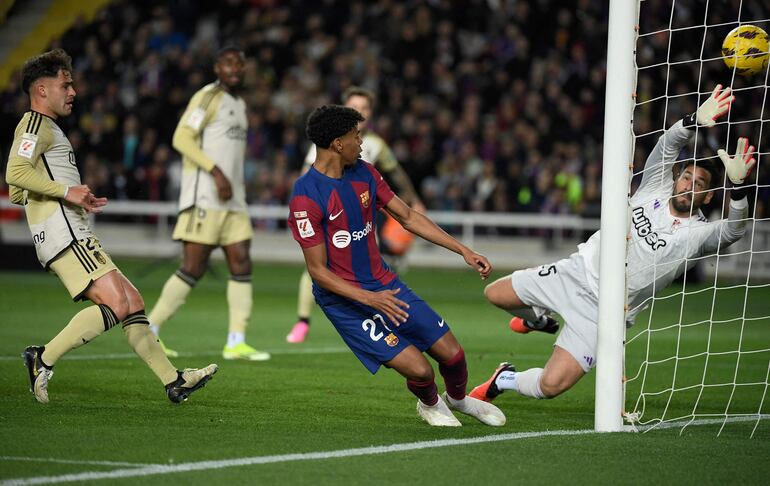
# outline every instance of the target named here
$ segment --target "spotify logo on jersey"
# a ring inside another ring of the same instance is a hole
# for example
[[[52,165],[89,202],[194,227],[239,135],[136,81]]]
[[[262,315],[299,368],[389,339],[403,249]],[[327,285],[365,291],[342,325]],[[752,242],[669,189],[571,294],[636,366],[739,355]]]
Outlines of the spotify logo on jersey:
[[[344,230],[340,230],[333,234],[332,238],[332,242],[334,246],[341,249],[347,247],[350,243],[352,238],[350,233]]]

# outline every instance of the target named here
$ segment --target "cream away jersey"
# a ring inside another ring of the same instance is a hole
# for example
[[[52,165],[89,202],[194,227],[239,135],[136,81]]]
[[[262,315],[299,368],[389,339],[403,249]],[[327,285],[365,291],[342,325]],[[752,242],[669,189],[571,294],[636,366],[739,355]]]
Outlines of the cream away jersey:
[[[387,173],[393,170],[398,164],[398,163],[393,153],[385,141],[379,136],[367,130],[362,136],[362,151],[360,158],[376,167],[378,171]],[[315,144],[312,144],[305,158],[305,172],[314,163],[317,151]]]
[[[662,135],[646,161],[643,176],[639,187],[629,202],[630,210],[630,240],[628,244],[626,276],[628,311],[627,322],[632,323],[639,312],[646,306],[649,298],[665,288],[684,272],[685,268],[695,263],[691,259],[723,249],[742,237],[745,231],[745,220],[748,210],[748,203],[745,198],[739,201],[731,201],[728,219],[709,222],[700,211],[687,218],[676,217],[670,213],[669,202],[674,186],[672,169],[682,148],[691,140],[694,131],[686,129],[680,120]],[[598,298],[600,233],[596,231],[585,243],[578,246],[578,254],[584,259],[587,272],[586,278],[592,291]]]
[[[83,208],[69,204],[63,199],[66,187],[80,185],[81,181],[72,147],[68,139],[53,119],[37,112],[31,111],[25,114],[17,126],[7,168],[6,180],[11,187],[11,202],[24,204],[27,219],[38,258],[41,264],[47,268],[54,259],[75,241],[93,236],[86,212]]]
[[[201,89],[193,96],[177,126],[173,138],[173,147],[183,155],[183,168],[179,201],[180,211],[194,206],[206,209],[242,212],[247,212],[244,181],[244,164],[246,145],[247,125],[246,104],[242,98],[233,96],[220,87],[219,83],[211,83]],[[220,168],[232,186],[232,198],[227,202],[219,199],[214,179],[210,172],[215,165]]]

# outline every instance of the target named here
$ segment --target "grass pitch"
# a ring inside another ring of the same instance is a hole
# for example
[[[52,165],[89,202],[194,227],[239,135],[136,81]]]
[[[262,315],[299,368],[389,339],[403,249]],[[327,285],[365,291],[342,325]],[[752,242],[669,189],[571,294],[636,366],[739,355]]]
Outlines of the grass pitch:
[[[508,393],[495,402],[509,417],[506,426],[493,429],[461,415],[462,428],[449,430],[429,427],[416,416],[414,399],[395,372],[383,369],[373,377],[358,362],[317,308],[314,312],[311,332],[305,344],[289,345],[284,339],[295,319],[296,292],[300,266],[255,264],[254,274],[254,313],[246,341],[273,353],[273,360],[261,363],[225,362],[220,355],[226,337],[225,268],[219,264],[197,286],[178,315],[163,328],[164,342],[184,354],[173,362],[181,368],[217,362],[221,369],[212,381],[180,407],[168,402],[158,381],[130,350],[119,327],[62,358],[50,386],[51,404],[39,405],[30,394],[20,354],[26,345],[46,343],[82,305],[72,304],[57,277],[40,272],[0,274],[0,484],[32,484],[24,479],[49,477],[36,483],[75,481],[121,484],[178,482],[192,484],[235,482],[278,484],[404,484],[424,481],[431,484],[590,483],[732,483],[765,484],[770,472],[770,421],[762,420],[750,440],[755,422],[728,423],[718,438],[719,424],[651,431],[645,434],[583,434],[593,427],[594,373],[558,399],[536,401]],[[647,397],[647,418],[666,409],[666,418],[690,415],[698,397],[699,383],[722,384],[704,389],[696,413],[753,412],[770,413],[767,385],[768,353],[744,353],[770,345],[770,322],[760,319],[739,326],[730,316],[746,303],[751,314],[770,316],[770,300],[765,292],[720,291],[713,311],[711,290],[685,296],[685,328],[664,328],[679,321],[681,296],[676,289],[656,305],[650,340],[654,342],[644,390],[657,393]],[[553,336],[512,334],[507,328],[507,315],[482,301],[482,284],[473,272],[413,269],[402,278],[446,319],[465,348],[469,367],[469,388],[487,379],[499,361],[513,361],[519,369],[542,365],[550,353]],[[150,309],[176,262],[120,261],[119,266],[143,293]],[[645,336],[628,346],[627,374],[635,371],[646,355]],[[641,379],[629,383],[628,408],[633,404]],[[678,343],[687,360],[665,361]],[[709,360],[699,354],[704,345],[713,353]],[[713,325],[699,323],[708,317],[725,322]],[[735,381],[764,385],[731,387]],[[638,320],[646,327],[647,313]]]

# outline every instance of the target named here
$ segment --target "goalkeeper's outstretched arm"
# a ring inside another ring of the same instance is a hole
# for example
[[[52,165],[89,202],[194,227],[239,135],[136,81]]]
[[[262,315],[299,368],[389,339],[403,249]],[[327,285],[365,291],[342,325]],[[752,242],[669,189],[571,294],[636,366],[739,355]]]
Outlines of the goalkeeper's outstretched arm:
[[[715,125],[716,121],[728,112],[731,104],[735,98],[731,93],[730,87],[722,89],[722,85],[717,85],[708,99],[700,106],[696,112],[685,117],[676,123],[662,134],[655,147],[646,160],[642,180],[640,184],[639,191],[650,189],[654,190],[671,180],[671,171],[681,150],[692,139],[696,127],[711,127]]]

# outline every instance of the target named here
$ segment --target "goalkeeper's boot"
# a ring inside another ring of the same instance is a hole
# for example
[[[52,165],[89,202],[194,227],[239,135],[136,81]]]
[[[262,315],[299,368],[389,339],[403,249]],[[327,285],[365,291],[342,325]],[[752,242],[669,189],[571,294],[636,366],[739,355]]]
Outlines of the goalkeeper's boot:
[[[511,363],[503,362],[497,368],[491,377],[484,383],[475,387],[469,394],[469,396],[486,402],[490,402],[492,401],[503,392],[496,384],[496,380],[501,373],[505,371],[515,371],[515,367]]]
[[[268,361],[271,357],[271,356],[268,352],[256,350],[256,349],[244,343],[242,343],[232,346],[225,346],[223,353],[223,358],[227,360]]]
[[[166,392],[169,399],[174,403],[180,403],[187,400],[190,394],[203,387],[212,377],[217,371],[219,367],[215,364],[211,364],[203,368],[199,369],[188,368],[181,371],[177,371],[177,379],[165,386]]]
[[[506,422],[506,418],[502,411],[494,405],[485,401],[467,395],[460,400],[455,400],[445,392],[442,395],[450,409],[455,410],[461,413],[474,417],[486,425],[495,426],[503,426]]]
[[[290,332],[286,337],[286,341],[289,343],[299,343],[304,342],[306,338],[310,328],[308,322],[303,320],[299,320],[292,328]]]
[[[45,346],[31,346],[26,348],[22,355],[23,360],[29,374],[30,386],[30,390],[34,395],[38,402],[45,404],[49,402],[47,386],[54,373],[52,368],[45,365],[42,360],[42,355],[45,349]]]
[[[158,342],[161,348],[167,357],[172,358],[174,358],[179,357],[179,353],[175,350],[168,348],[162,340],[158,337],[157,338]]]
[[[436,405],[430,406],[425,404],[420,400],[417,401],[417,411],[419,416],[431,426],[459,427],[462,425],[452,413],[444,402],[439,395]]]
[[[535,322],[527,320],[520,317],[513,317],[509,323],[509,326],[511,330],[518,333],[525,334],[534,331],[544,332],[550,334],[555,334],[559,328],[558,322],[554,319],[548,316],[542,316]]]

